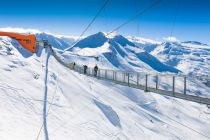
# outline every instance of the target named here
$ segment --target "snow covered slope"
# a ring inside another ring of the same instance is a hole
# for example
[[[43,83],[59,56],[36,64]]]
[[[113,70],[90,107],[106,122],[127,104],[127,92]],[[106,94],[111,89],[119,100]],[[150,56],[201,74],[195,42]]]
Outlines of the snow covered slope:
[[[190,41],[186,42],[181,42],[183,43],[175,42],[169,42],[163,43],[155,48],[151,53],[153,55],[160,59],[163,63],[164,62],[169,65],[175,67],[183,72],[183,73],[191,75],[196,75],[201,76],[210,75],[210,46],[205,44],[204,44],[197,42]]]
[[[82,64],[88,64],[85,62],[90,62],[91,60],[91,64],[97,64],[101,67],[106,67],[114,69],[128,70],[135,71],[145,71],[172,72],[176,73],[180,72],[180,71],[159,61],[158,59],[146,52],[142,49],[138,47],[133,43],[124,37],[120,35],[118,35],[111,37],[106,37],[105,33],[100,32],[96,34],[94,34],[83,39],[76,44],[70,49],[69,48],[70,54],[68,51],[64,56],[65,58],[70,59],[75,59],[76,62]]]
[[[205,140],[210,138],[210,110],[207,106],[185,101],[162,96],[152,93],[144,93],[143,91],[126,87],[84,76],[69,70],[61,65],[55,60],[47,49],[40,49],[37,54],[30,54],[25,50],[14,40],[4,37],[0,37],[0,105],[0,140],[28,140],[37,138],[40,128],[42,129],[39,139],[49,138],[51,140],[66,140],[70,139],[81,140],[118,140],[161,139],[201,139]],[[42,127],[43,119],[45,123]]]

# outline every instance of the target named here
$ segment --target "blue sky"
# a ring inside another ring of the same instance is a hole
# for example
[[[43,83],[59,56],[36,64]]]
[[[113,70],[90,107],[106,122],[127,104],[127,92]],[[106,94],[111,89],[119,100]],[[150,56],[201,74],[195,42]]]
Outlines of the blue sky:
[[[55,34],[72,35],[79,35],[94,16],[105,0],[29,0],[5,0],[1,1],[0,16],[0,28],[9,27],[13,27],[32,28],[50,32]],[[166,37],[170,36],[175,17],[177,17],[172,35],[183,41],[188,40],[195,40],[210,44],[210,0],[162,0],[161,3],[143,15],[119,30],[118,32],[123,35],[139,36],[152,39],[161,40]],[[92,34],[101,31],[107,32],[110,31],[120,24],[126,21],[153,1],[151,0],[110,0],[107,6],[91,27],[87,32],[86,35]]]

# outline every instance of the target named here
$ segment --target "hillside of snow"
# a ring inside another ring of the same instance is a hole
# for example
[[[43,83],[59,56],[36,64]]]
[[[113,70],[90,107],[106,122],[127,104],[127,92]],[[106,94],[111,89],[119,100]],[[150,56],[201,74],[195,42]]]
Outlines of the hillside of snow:
[[[11,39],[6,37],[0,37],[0,95],[0,140],[9,140],[13,139],[18,140],[38,139],[63,140],[71,139],[84,140],[116,140],[163,139],[171,139],[175,140],[182,139],[201,139],[206,140],[210,138],[210,108],[204,105],[159,95],[154,93],[144,93],[144,91],[118,85],[108,82],[99,80],[82,75],[72,71],[64,67],[55,60],[48,49],[39,48],[39,51],[35,54],[31,54],[20,46],[17,41]],[[125,47],[122,42],[118,42],[120,49],[124,51],[120,54],[115,47],[113,52],[122,57],[123,53],[128,58],[132,57],[126,53],[133,51]]]

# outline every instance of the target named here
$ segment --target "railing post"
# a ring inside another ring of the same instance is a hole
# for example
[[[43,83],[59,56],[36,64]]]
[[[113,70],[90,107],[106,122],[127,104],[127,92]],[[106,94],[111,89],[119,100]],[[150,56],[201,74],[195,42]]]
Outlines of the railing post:
[[[130,84],[129,77],[130,77],[129,73],[127,73],[128,79],[128,86],[130,86]]]
[[[123,81],[125,84],[125,77],[126,73],[124,71],[123,73]]]
[[[173,80],[172,87],[173,97],[175,93],[175,76],[173,76]]]
[[[115,73],[113,69],[113,82],[115,79]]]
[[[86,71],[87,75],[89,75],[89,66]]]
[[[137,85],[139,85],[139,73],[137,71]]]
[[[117,71],[115,71],[115,81],[117,81]]]
[[[148,90],[147,88],[148,84],[147,86],[148,82],[148,75],[146,73],[145,78],[145,90],[143,91],[147,92]]]
[[[184,94],[186,94],[186,75],[184,78]]]
[[[77,66],[77,72],[80,73],[79,66]]]
[[[158,89],[159,79],[157,74],[156,77],[156,91]]]
[[[100,69],[98,69],[98,77],[100,77]]]
[[[105,79],[107,79],[107,70],[105,70]]]

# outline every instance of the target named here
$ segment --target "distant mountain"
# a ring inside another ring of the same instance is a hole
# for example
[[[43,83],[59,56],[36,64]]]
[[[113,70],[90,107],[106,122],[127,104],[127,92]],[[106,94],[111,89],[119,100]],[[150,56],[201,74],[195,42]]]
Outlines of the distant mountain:
[[[75,39],[73,38],[61,37],[57,37],[53,35],[45,33],[38,33],[36,34],[37,40],[48,40],[50,44],[52,44],[53,47],[59,49],[63,50],[64,49],[70,46],[73,41],[74,43]]]
[[[180,70],[184,73],[189,75],[198,76],[205,76],[210,75],[210,45],[196,41],[175,42],[159,42],[148,39],[141,38],[137,37],[128,37],[130,41],[134,43],[140,48],[144,49],[144,50],[157,58],[162,62],[163,62],[168,65],[176,68]]]
[[[175,67],[180,70],[186,74],[192,75],[197,76],[195,75],[201,76],[210,75],[210,47],[209,45],[198,42],[192,41],[189,41],[185,42],[166,42],[159,45],[152,51],[151,50],[151,54],[155,56],[163,62],[164,62],[168,65]]]
[[[95,63],[99,63],[99,65],[111,67],[115,69],[134,70],[148,71],[169,72],[173,72],[177,73],[181,71],[165,64],[161,62],[156,58],[139,47],[134,43],[130,41],[126,38],[121,35],[116,35],[112,37],[106,37],[105,33],[100,32],[95,34],[94,34],[85,38],[81,40],[70,49],[68,51],[77,56],[73,57],[78,57],[77,62],[80,61],[80,63],[84,63],[84,59],[88,59],[87,60],[85,60],[90,62],[90,59],[96,58],[96,60],[91,60]],[[83,56],[82,61],[79,57]],[[66,54],[66,58],[68,57]]]
[[[75,49],[76,48],[81,48],[79,49],[86,48],[96,48],[101,46],[109,39],[107,38],[106,38],[102,32],[99,32],[99,33],[92,35],[89,36],[81,40],[77,43],[74,45],[75,46],[68,51],[70,51]]]

